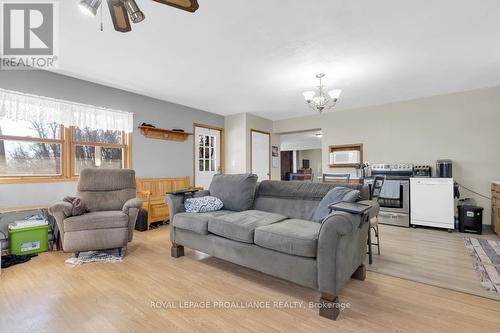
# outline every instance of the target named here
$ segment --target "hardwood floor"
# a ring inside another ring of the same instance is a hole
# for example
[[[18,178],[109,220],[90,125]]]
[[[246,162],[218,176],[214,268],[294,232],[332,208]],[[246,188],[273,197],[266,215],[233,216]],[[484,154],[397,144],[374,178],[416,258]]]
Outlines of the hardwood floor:
[[[465,237],[472,237],[499,240],[498,236],[494,234],[475,235],[455,232],[449,234],[446,230],[420,227],[415,229],[383,225],[379,225],[381,241],[381,256],[374,255],[373,265],[367,265],[368,270],[432,285],[500,300],[500,295],[486,290],[481,287],[480,280],[472,265],[472,258],[466,250],[463,239]]]
[[[341,294],[341,300],[351,307],[344,310],[336,322],[319,317],[318,310],[308,308],[232,309],[152,308],[151,302],[156,301],[179,305],[178,301],[219,302],[282,301],[289,305],[316,302],[320,296],[318,292],[186,249],[186,256],[178,259],[170,258],[168,226],[155,230],[136,234],[123,263],[93,264],[71,267],[63,263],[69,254],[57,253],[45,253],[27,263],[4,270],[0,278],[0,332],[242,332],[389,332],[494,332],[500,330],[500,302],[369,272],[366,281],[351,280]]]

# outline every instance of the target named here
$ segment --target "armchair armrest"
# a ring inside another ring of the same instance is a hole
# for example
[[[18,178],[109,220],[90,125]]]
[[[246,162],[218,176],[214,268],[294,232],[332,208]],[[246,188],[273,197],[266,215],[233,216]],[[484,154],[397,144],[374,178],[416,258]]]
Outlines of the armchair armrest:
[[[57,214],[63,214],[65,218],[71,216],[73,205],[70,203],[62,201],[61,201],[51,205],[48,209],[49,213],[54,216]]]
[[[137,218],[139,210],[142,206],[142,200],[141,200],[137,198],[133,198],[126,201],[122,209],[123,213],[124,213],[128,215],[128,242],[132,241],[133,237],[133,232],[135,228]]]
[[[64,219],[71,216],[73,208],[73,205],[70,203],[61,201],[54,204],[48,208],[48,212],[55,218],[58,230],[59,230],[62,239],[64,236],[64,222],[63,224]]]
[[[141,200],[137,198],[133,198],[133,199],[128,200],[124,205],[122,209],[123,212],[127,214],[129,214],[129,210],[132,208],[140,209],[142,206],[142,200]]]

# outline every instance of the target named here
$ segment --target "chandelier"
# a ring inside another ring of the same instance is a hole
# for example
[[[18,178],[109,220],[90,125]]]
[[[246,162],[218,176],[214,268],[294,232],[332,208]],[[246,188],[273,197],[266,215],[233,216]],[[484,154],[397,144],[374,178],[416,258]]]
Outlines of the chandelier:
[[[324,111],[330,110],[334,108],[342,91],[343,90],[337,89],[332,90],[325,94],[324,87],[322,81],[326,74],[321,73],[316,75],[319,80],[318,92],[312,91],[307,91],[303,92],[303,96],[310,107],[314,110],[319,112],[320,114]]]

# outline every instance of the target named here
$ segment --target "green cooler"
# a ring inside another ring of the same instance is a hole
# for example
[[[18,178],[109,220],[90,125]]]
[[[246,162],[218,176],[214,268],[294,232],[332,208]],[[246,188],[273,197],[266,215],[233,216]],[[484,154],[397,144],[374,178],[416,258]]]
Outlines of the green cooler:
[[[27,220],[25,221],[20,221],[10,224],[8,229],[9,237],[9,248],[10,254],[17,255],[24,255],[40,253],[48,250],[48,229],[49,227],[47,221],[43,220]]]

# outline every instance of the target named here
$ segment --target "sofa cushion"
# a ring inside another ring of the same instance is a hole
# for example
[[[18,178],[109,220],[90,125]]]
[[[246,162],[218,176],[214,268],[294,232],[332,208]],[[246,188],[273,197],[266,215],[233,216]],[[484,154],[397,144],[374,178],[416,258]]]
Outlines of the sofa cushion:
[[[203,213],[188,213],[184,212],[175,214],[171,223],[174,227],[185,230],[187,230],[203,235],[208,235],[208,222],[211,217],[223,216],[228,214],[235,213],[227,210],[221,210],[219,211]]]
[[[97,212],[92,212],[88,213],[78,216],[74,216],[64,219],[63,223],[65,232],[77,231],[86,230],[107,229],[114,228],[127,228],[129,216],[121,211],[99,211]]]
[[[318,238],[321,224],[306,220],[296,219],[290,219],[281,222],[266,226],[260,227],[255,229],[255,244],[260,246],[266,248],[293,255],[315,258],[317,253]]]
[[[209,188],[210,195],[219,198],[223,203],[225,209],[235,211],[244,211],[253,208],[255,192],[257,181],[257,175],[251,174],[236,174],[234,175],[215,175],[213,178]]]
[[[250,243],[254,243],[254,230],[258,227],[269,225],[286,219],[286,217],[282,215],[254,210],[250,210],[223,216],[211,218],[208,223],[208,231],[214,234],[230,239],[242,242]]]

